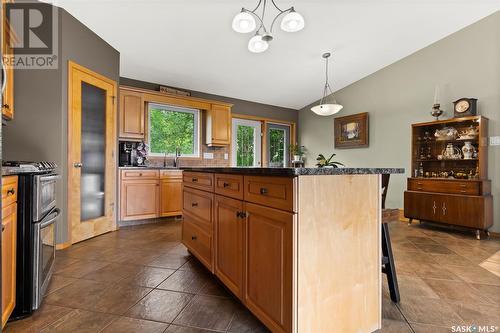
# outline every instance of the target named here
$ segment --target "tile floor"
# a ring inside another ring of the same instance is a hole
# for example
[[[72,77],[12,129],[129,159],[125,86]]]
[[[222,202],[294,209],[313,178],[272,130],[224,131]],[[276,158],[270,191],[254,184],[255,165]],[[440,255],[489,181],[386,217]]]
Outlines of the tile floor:
[[[57,252],[55,274],[41,309],[30,318],[8,324],[5,332],[139,332],[192,333],[215,332],[268,332],[257,319],[240,305],[186,250],[180,243],[180,222],[170,221],[161,223],[122,228],[117,232],[106,234]],[[389,300],[387,285],[383,285],[383,332],[451,332],[451,326],[471,324],[500,326],[500,239],[476,241],[471,234],[455,231],[448,231],[427,225],[415,224],[409,227],[405,223],[397,222],[390,225],[393,248],[395,255],[402,303],[396,305]]]

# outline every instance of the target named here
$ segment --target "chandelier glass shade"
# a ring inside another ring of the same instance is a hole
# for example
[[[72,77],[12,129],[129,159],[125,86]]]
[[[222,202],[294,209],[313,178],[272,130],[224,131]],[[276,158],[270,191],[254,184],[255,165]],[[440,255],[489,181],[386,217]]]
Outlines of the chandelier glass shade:
[[[328,68],[328,62],[331,55],[330,53],[325,53],[321,56],[326,60],[326,66],[325,75],[326,79],[322,97],[320,101],[319,105],[313,106],[311,109],[313,112],[321,116],[329,116],[337,113],[342,110],[343,106],[337,103],[334,97],[333,92],[331,88],[329,83]]]
[[[269,48],[269,42],[273,40],[273,30],[275,23],[282,17],[280,26],[283,31],[288,32],[297,32],[301,30],[305,27],[305,21],[302,15],[296,12],[293,7],[283,10],[277,6],[274,0],[270,0],[271,3],[277,11],[277,14],[271,22],[269,29],[265,23],[268,0],[259,0],[257,5],[252,11],[244,8],[234,17],[232,24],[233,30],[239,33],[246,33],[255,32],[255,36],[251,38],[248,45],[248,49],[252,52],[257,53],[263,52]]]

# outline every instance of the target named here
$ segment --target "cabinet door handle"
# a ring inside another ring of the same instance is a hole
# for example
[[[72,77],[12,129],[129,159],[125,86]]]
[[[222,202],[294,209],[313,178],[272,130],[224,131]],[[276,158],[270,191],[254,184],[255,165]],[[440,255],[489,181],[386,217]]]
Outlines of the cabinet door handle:
[[[4,104],[3,103],[2,108],[6,109],[10,109],[10,105],[8,104]]]
[[[192,205],[192,207],[198,207],[198,203],[196,202],[194,202],[190,205]]]
[[[192,238],[192,240],[197,240],[197,236],[194,235],[190,238]]]
[[[2,233],[5,229],[5,225],[2,224]]]
[[[443,215],[447,215],[446,214],[447,209],[445,204],[444,202],[442,207]]]
[[[3,95],[5,91],[7,82],[7,73],[5,65],[3,61],[1,61],[2,73],[3,83],[2,81],[1,88],[1,94]]]
[[[224,181],[223,186],[225,188],[226,188],[230,186],[230,184],[229,183],[225,183]]]
[[[268,189],[266,188],[260,188],[260,194],[264,195],[268,193]]]
[[[436,214],[436,210],[437,206],[436,207],[436,203],[434,200],[433,205],[433,214],[435,215]]]
[[[192,182],[198,182],[198,179],[196,178],[192,178]]]
[[[82,168],[83,164],[80,162],[76,162],[72,165],[76,168]]]
[[[10,188],[7,192],[7,195],[14,195],[15,193],[15,189],[14,188]]]

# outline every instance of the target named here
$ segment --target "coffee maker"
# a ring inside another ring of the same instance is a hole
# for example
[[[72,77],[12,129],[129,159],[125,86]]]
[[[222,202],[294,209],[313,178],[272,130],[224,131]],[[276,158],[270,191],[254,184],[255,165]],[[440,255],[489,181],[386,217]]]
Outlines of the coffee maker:
[[[133,152],[135,148],[135,143],[131,142],[120,142],[119,145],[119,166],[133,166]]]

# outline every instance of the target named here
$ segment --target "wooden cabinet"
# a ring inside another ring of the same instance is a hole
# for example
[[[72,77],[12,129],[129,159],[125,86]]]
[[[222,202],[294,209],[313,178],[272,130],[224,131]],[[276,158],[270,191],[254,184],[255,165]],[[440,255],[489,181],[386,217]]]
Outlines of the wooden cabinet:
[[[245,221],[243,201],[216,195],[215,200],[214,238],[215,240],[215,274],[233,293],[241,299],[243,298],[244,240]]]
[[[208,146],[227,146],[231,144],[231,129],[232,125],[231,114],[231,106],[225,105],[212,104],[210,110],[207,110],[206,121],[206,142]]]
[[[407,185],[408,190],[405,194],[405,217],[409,218],[411,223],[412,219],[462,226],[476,229],[476,237],[480,240],[480,233],[483,229],[486,233],[493,223],[492,218],[493,213],[491,191],[491,182],[488,178],[488,119],[481,116],[471,116],[416,124],[412,124],[412,178],[408,178]],[[444,128],[452,128],[448,136],[444,136],[439,133]],[[453,151],[453,158],[446,156],[446,151]]]
[[[243,194],[243,176],[238,175],[220,174],[215,174],[215,193],[236,199],[243,200],[244,195]]]
[[[198,227],[193,218],[189,214],[185,214],[182,229],[182,239],[184,244],[209,270],[213,272],[213,268],[212,233],[211,231],[206,231]]]
[[[248,308],[253,312],[274,332],[291,332],[292,306],[292,252],[293,214],[253,204],[246,203],[246,210],[248,214],[245,233],[245,252],[245,284],[244,301]]]
[[[182,215],[182,171],[171,170],[164,170],[160,172],[160,209],[159,216],[162,217],[175,216]]]
[[[211,192],[213,192],[214,188],[214,175],[210,173],[194,172],[183,171],[183,181],[184,185],[190,187]]]
[[[120,89],[119,121],[119,137],[129,139],[144,140],[145,136],[145,118],[146,114],[145,109],[145,101],[142,93],[141,93]]]
[[[483,230],[489,228],[493,224],[492,215],[492,196],[488,195],[482,196],[458,195],[454,195],[438,193],[406,191],[404,196],[405,216],[409,218],[455,225]]]
[[[3,177],[2,192],[2,242],[1,246],[2,266],[2,327],[4,327],[12,312],[15,306],[16,294],[16,261],[17,227],[17,205],[16,201],[17,195],[17,176],[9,176]]]
[[[283,210],[294,211],[293,194],[293,178],[275,177],[245,176],[244,197],[245,201],[247,201]]]
[[[3,94],[1,109],[3,118],[9,120],[13,119],[14,115],[14,71],[12,66],[8,66],[4,64],[6,73],[6,80],[5,88]],[[9,58],[14,54],[12,48],[10,47],[11,41],[10,27],[8,22],[6,18],[6,14],[5,5],[6,1],[2,0],[3,7],[2,14],[4,16],[2,20],[3,25],[2,28],[3,35],[1,36],[2,42],[2,53],[4,58]],[[2,80],[5,80],[3,77]]]
[[[153,218],[157,217],[159,212],[159,178],[155,179],[149,179],[121,180],[121,198],[120,219],[124,221]]]

